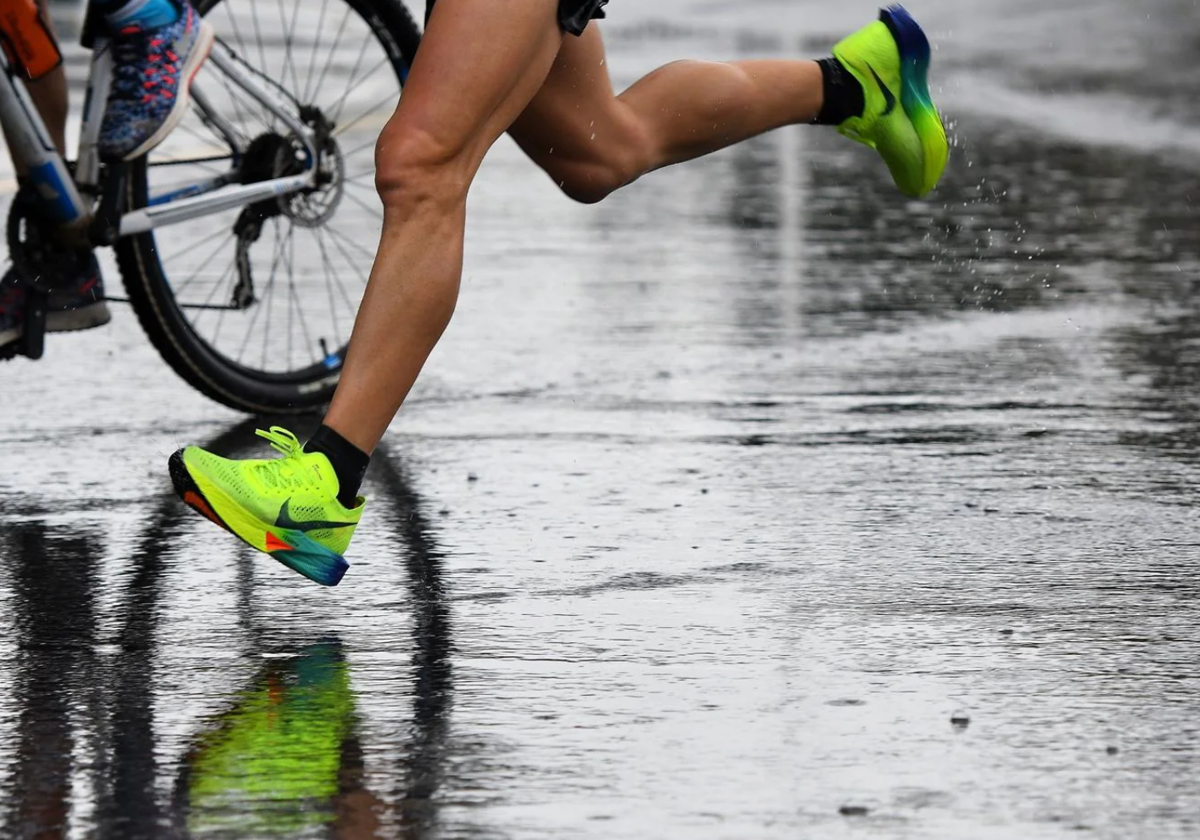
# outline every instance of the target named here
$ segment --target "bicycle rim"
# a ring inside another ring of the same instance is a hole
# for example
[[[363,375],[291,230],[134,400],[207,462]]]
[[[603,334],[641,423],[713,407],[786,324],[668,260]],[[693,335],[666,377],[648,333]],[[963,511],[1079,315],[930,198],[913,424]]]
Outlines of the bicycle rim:
[[[139,317],[166,360],[191,383],[222,403],[249,411],[297,411],[324,404],[335,386],[382,225],[382,207],[374,191],[374,142],[396,105],[419,34],[403,7],[386,0],[214,0],[198,6],[243,70],[272,95],[291,104],[309,125],[328,124],[328,137],[319,150],[320,183],[316,188],[153,230],[122,243],[122,272]],[[207,111],[195,104],[169,138],[134,167],[130,197],[132,207],[174,201],[222,180],[247,183],[303,171],[302,148],[284,122],[241,89],[210,60],[193,83],[208,106]]]

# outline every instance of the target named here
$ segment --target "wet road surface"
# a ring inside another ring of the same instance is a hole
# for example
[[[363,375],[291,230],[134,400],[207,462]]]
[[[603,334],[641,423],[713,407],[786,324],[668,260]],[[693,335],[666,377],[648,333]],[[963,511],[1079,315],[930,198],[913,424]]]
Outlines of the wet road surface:
[[[250,422],[195,395],[158,360],[126,309],[103,331],[54,338],[44,361],[3,367],[8,400],[0,427],[0,834],[7,837],[852,838],[1185,838],[1199,835],[1195,482],[1200,472],[1200,330],[1192,294],[1200,258],[1192,193],[1200,194],[1200,118],[1193,98],[1198,17],[1192,2],[987,4],[940,0],[913,8],[939,45],[941,95],[955,123],[956,157],[934,201],[902,200],[869,153],[813,128],[781,131],[685,168],[655,174],[594,209],[569,204],[507,144],[495,150],[472,196],[467,267],[459,313],[367,476],[371,507],[339,589],[317,589],[186,512],[170,496],[164,462],[174,447],[194,441],[228,453],[261,452]],[[606,31],[618,84],[670,58],[816,54],[872,10],[869,4],[665,2],[613,5]]]

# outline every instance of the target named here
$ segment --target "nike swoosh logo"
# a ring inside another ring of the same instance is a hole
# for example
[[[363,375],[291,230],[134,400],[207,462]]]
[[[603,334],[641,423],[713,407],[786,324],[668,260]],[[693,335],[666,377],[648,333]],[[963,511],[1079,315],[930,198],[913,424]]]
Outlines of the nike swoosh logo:
[[[300,522],[296,521],[291,517],[289,509],[289,499],[283,505],[277,518],[275,526],[283,529],[304,532],[353,526],[356,523],[319,520],[313,520]]]
[[[867,66],[884,95],[885,99],[885,108],[881,116],[887,116],[893,112],[897,103],[896,97],[879,76],[871,65],[867,63]]]

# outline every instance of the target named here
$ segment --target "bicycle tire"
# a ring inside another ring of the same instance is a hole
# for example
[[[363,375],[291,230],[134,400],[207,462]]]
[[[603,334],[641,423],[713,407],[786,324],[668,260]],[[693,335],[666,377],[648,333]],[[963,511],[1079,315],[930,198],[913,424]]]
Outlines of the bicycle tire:
[[[175,287],[162,263],[159,236],[185,226],[171,226],[124,238],[116,244],[117,261],[130,302],[146,335],[164,360],[183,380],[210,398],[233,409],[254,414],[306,414],[327,404],[339,380],[346,343],[339,338],[336,369],[317,361],[292,370],[261,370],[234,358],[214,340],[205,339],[189,315],[189,304],[180,302]],[[422,34],[405,6],[397,0],[322,0],[322,21],[330,1],[339,8],[346,6],[362,21],[381,48],[395,75],[398,97]],[[129,210],[147,206],[150,197],[148,156],[131,163],[126,199]],[[201,0],[194,4],[201,13],[209,17],[223,0]],[[275,282],[274,267],[269,281],[273,291]],[[353,72],[347,86],[347,96],[354,81]],[[362,295],[351,303],[355,312]],[[292,19],[293,35],[299,12]],[[292,303],[286,303],[290,320]],[[339,243],[343,254],[350,250]],[[330,305],[334,304],[331,286]],[[267,341],[264,335],[264,358]]]

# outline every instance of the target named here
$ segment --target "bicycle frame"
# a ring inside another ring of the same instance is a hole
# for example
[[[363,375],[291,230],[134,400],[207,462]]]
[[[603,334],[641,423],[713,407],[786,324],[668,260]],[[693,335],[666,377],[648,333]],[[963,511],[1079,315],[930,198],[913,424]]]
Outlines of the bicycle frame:
[[[303,144],[307,155],[304,173],[245,184],[238,182],[237,161],[244,150],[235,135],[194,82],[190,93],[203,118],[223,136],[235,153],[230,174],[193,184],[165,195],[151,197],[147,207],[122,213],[113,231],[90,225],[95,203],[84,199],[85,194],[95,197],[101,193],[101,171],[97,142],[112,75],[112,54],[106,39],[98,39],[93,50],[74,178],[58,152],[22,81],[16,75],[4,51],[0,50],[0,122],[9,138],[14,158],[26,169],[30,180],[53,217],[73,243],[91,246],[111,245],[116,238],[142,233],[165,225],[176,224],[303,189],[315,185],[317,153],[312,128],[305,124],[292,107],[258,83],[242,66],[234,52],[217,39],[208,59],[227,79],[278,117]]]

